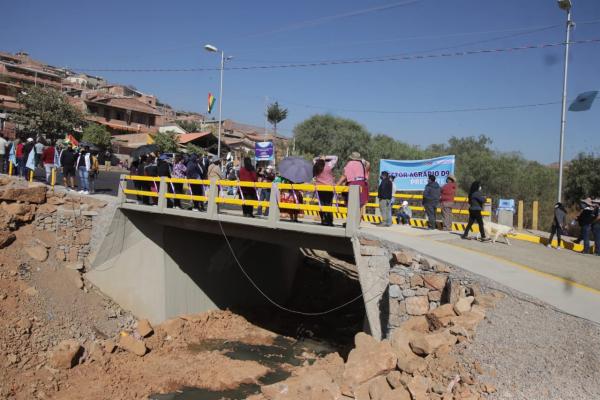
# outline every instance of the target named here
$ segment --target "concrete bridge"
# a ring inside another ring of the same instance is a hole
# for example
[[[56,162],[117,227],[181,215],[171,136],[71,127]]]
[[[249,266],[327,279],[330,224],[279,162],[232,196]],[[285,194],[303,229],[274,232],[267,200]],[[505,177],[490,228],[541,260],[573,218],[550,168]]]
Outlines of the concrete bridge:
[[[107,234],[87,275],[88,279],[108,295],[137,315],[157,323],[177,315],[242,305],[247,307],[264,305],[271,301],[284,305],[291,292],[302,248],[319,249],[332,253],[354,256],[363,293],[372,290],[364,304],[370,329],[375,336],[383,335],[379,302],[387,286],[387,272],[362,260],[359,239],[363,236],[380,239],[488,277],[505,285],[536,297],[572,314],[600,322],[600,274],[594,275],[591,257],[569,254],[575,264],[585,264],[593,279],[591,284],[587,276],[573,277],[553,271],[544,271],[545,265],[552,265],[556,260],[546,247],[530,245],[523,258],[511,258],[505,244],[494,245],[471,242],[467,246],[455,235],[445,232],[423,230],[405,227],[379,228],[361,220],[358,187],[349,187],[254,183],[123,176],[119,194],[119,205]],[[347,193],[348,202],[330,206],[281,202],[279,194],[283,190],[310,193],[329,191],[340,197]],[[323,226],[312,217],[305,217],[300,224],[286,220],[284,214],[289,211],[334,212],[337,218],[333,227]],[[227,188],[239,189],[244,186],[271,189],[269,201],[233,198],[224,194]],[[170,202],[175,199],[206,202],[206,211],[202,212],[173,208]],[[269,208],[268,217],[245,218],[237,207],[243,205]],[[202,185],[204,194],[174,193],[173,183]],[[138,195],[150,199],[150,205],[136,203]],[[146,182],[142,187],[130,188],[133,181]],[[530,260],[541,258],[549,262],[533,264]]]

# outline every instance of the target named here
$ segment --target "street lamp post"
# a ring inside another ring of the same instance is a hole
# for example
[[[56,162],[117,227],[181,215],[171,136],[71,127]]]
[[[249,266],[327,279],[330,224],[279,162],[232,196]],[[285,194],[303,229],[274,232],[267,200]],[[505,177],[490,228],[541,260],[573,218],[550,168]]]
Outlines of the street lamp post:
[[[558,198],[558,202],[562,201],[563,172],[564,162],[564,158],[563,154],[564,148],[564,135],[566,123],[566,111],[567,94],[568,72],[569,54],[570,36],[571,30],[574,25],[571,16],[572,3],[571,0],[558,0],[558,4],[561,9],[567,12],[566,34],[564,68],[563,87],[562,102],[561,119],[560,136],[559,159]]]
[[[220,50],[216,47],[207,43],[204,47],[206,51],[213,52],[221,52],[220,73],[220,79],[219,102],[219,111],[218,134],[218,141],[217,158],[221,158],[221,142],[222,108],[223,86],[224,64],[225,60],[224,51]]]

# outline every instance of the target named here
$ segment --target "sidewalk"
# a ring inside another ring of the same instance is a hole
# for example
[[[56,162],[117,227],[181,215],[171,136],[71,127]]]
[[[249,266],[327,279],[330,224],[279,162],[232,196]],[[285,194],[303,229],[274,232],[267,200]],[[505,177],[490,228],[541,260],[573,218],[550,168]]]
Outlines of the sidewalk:
[[[600,259],[595,256],[582,255],[564,250],[551,250],[539,245],[525,243],[517,245],[508,246],[503,243],[492,244],[461,240],[458,235],[440,231],[431,231],[400,226],[385,228],[378,227],[368,224],[363,224],[360,231],[414,250],[423,254],[483,276],[511,288],[543,301],[565,312],[600,323]],[[576,282],[571,275],[585,284]]]

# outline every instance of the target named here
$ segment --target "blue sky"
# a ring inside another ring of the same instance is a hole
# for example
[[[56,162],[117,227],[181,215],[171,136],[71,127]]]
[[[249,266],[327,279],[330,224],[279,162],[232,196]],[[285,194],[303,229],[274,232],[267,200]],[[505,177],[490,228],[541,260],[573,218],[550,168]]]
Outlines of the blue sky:
[[[203,50],[203,45],[210,42],[235,57],[228,65],[232,67],[385,56],[403,54],[429,54],[563,42],[565,15],[552,0],[512,0],[494,1],[462,0],[401,0],[255,1],[170,1],[141,0],[92,2],[57,0],[52,2],[21,0],[4,7],[0,51],[26,50],[35,58],[60,66],[87,68],[181,68],[218,66],[218,56]],[[223,117],[263,126],[265,98],[278,101],[289,110],[289,118],[280,124],[281,133],[289,135],[296,124],[316,113],[329,113],[357,120],[373,133],[384,133],[404,141],[422,146],[446,141],[451,136],[489,135],[499,151],[520,151],[527,157],[547,163],[557,160],[560,112],[560,104],[530,108],[473,112],[410,114],[355,112],[361,110],[384,112],[450,110],[555,102],[561,99],[563,47],[430,59],[303,68],[225,71]],[[219,71],[159,73],[141,72],[93,72],[114,82],[132,84],[177,108],[205,112],[207,92],[218,95]],[[571,157],[582,150],[600,152],[600,101],[588,112],[567,114],[566,157]],[[600,44],[572,45],[569,98],[588,90],[600,89]],[[600,0],[574,0],[574,19],[578,23],[572,40],[600,38]]]

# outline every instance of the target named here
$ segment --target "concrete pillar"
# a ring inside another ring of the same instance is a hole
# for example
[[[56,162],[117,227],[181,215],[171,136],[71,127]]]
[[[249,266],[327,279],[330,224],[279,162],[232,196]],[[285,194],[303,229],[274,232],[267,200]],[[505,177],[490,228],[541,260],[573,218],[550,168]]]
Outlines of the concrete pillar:
[[[217,179],[213,177],[210,181],[210,184],[207,203],[207,214],[208,218],[213,219],[217,219],[218,209],[218,204],[215,202],[219,194],[219,188],[217,184]]]
[[[519,230],[523,230],[523,209],[524,205],[522,200],[520,200],[518,201],[517,220],[517,229]]]
[[[159,184],[158,199],[158,209],[162,211],[163,210],[167,208],[167,200],[165,194],[166,196],[167,190],[167,182],[165,181],[165,177],[161,177],[160,180]]]
[[[279,183],[273,183],[271,189],[270,193],[269,206],[269,211],[268,220],[270,225],[274,227],[280,219],[280,212],[278,204],[279,190]]]
[[[484,216],[483,219],[488,222],[491,222],[491,216],[492,216],[491,212],[492,210],[491,203],[486,201],[484,204],[483,209],[484,212],[488,213],[488,215]]]
[[[118,196],[117,196],[120,203],[122,204],[126,202],[126,196],[124,192],[124,190],[126,187],[127,182],[125,179],[126,175],[125,174],[121,174],[119,179]]]
[[[348,202],[347,206],[348,212],[347,211],[346,230],[346,236],[350,237],[353,236],[360,227],[361,218],[360,197],[360,190],[359,186],[355,185],[350,185],[349,188]]]
[[[539,204],[537,200],[535,201],[533,201],[532,210],[532,229],[534,230],[538,230]]]

